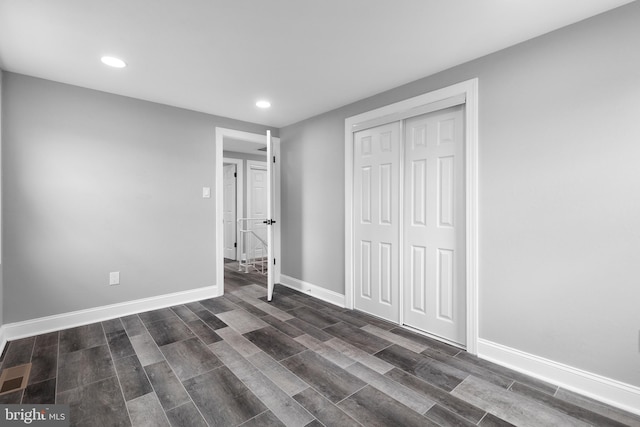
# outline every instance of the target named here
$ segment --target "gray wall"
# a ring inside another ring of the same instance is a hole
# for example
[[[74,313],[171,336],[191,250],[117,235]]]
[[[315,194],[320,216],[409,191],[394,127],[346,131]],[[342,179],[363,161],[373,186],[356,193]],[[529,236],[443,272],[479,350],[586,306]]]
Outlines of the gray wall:
[[[640,357],[638,343],[640,288],[639,284],[640,224],[640,123],[637,104],[640,97],[640,2],[635,2],[605,14],[328,113],[281,129],[283,230],[283,273],[338,292],[344,292],[344,118],[478,76],[480,91],[479,187],[480,199],[480,337],[511,347],[640,387]]]
[[[215,126],[263,134],[265,127],[5,72],[3,94],[3,218],[4,222],[3,247],[4,321],[8,323],[207,286],[215,285],[215,198],[202,199],[202,186],[214,188]],[[109,287],[109,271],[121,271],[121,285]]]

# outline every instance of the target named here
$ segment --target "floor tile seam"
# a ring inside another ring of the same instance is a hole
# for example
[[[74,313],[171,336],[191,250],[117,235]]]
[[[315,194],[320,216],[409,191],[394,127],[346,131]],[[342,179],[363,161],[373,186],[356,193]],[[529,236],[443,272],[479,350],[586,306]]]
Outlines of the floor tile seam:
[[[598,410],[612,412],[615,414],[632,420],[640,426],[640,415],[615,407],[580,394],[560,387],[565,392],[573,393],[581,398],[589,399],[583,401],[586,407],[579,403],[560,396],[557,399],[576,406],[583,409],[600,415],[618,422],[616,418],[609,417]],[[600,410],[591,409],[593,406]]]
[[[144,329],[148,334],[148,331],[145,324],[142,321],[139,316],[138,313],[134,313],[129,315],[120,317],[124,327],[124,323],[122,320],[123,317],[136,316],[140,322],[140,323]],[[137,336],[141,335],[143,334],[131,335],[130,334],[126,327],[125,328],[125,332],[130,340],[134,337]]]
[[[476,422],[473,421],[460,414],[456,413],[445,407],[441,405],[438,405],[441,409],[453,415],[455,420],[455,417],[460,418],[464,421],[469,422],[470,424],[478,426],[481,422],[489,413],[488,411],[484,411],[484,413],[480,419]],[[438,425],[438,426],[445,427],[451,426],[453,424],[442,424],[427,416],[427,413],[437,405],[437,403],[427,411],[423,415],[424,417]],[[498,418],[497,415],[493,414]]]
[[[437,385],[432,383],[405,370],[404,369],[392,364],[393,367],[401,371],[405,374],[427,384],[428,385],[435,388],[441,392],[464,401],[464,399],[461,399],[454,395],[453,394],[454,390],[464,382],[464,380],[457,385],[450,391],[444,389]],[[465,401],[466,403],[475,407],[481,410],[484,410],[470,403]],[[435,399],[435,403],[441,403],[441,399]],[[470,376],[470,374],[464,379],[466,380]],[[386,373],[382,375],[387,376]],[[413,390],[419,393],[419,391]]]
[[[346,354],[344,351],[340,350],[329,344],[326,345],[331,348],[353,361],[353,362],[350,366],[351,366],[357,362],[364,366],[375,371],[382,375],[383,375],[387,372],[391,371],[395,366],[390,363],[383,360],[373,355],[355,347],[357,349],[361,351],[366,355],[374,358],[379,361],[386,363],[391,366],[385,373],[381,373],[374,369],[368,366],[363,362],[352,357]],[[331,338],[338,340],[345,344],[349,344],[337,337]]]
[[[33,359],[33,357],[35,350],[35,345],[37,337],[37,335],[33,337],[33,342],[31,350],[31,353],[29,359],[29,363],[31,363]]]
[[[546,394],[552,396],[556,394],[560,388],[558,385],[552,384],[548,382],[543,380],[539,380],[529,375],[525,374],[515,371],[510,368],[496,364],[497,369],[491,367],[487,367],[480,365],[476,365],[479,367],[497,375],[501,376],[505,378],[528,386]],[[541,381],[542,383],[555,388],[556,389],[552,394],[547,390],[545,390],[533,384],[527,384],[526,382],[520,381],[514,377],[519,377],[531,380],[537,381]],[[476,364],[463,358],[458,358],[464,361],[466,361],[475,365]],[[469,354],[463,351],[462,351],[457,354]],[[511,372],[504,372],[506,371],[512,371],[517,375],[512,375]]]
[[[338,407],[338,405],[346,400],[363,389],[368,386],[378,391],[393,400],[394,400],[415,414],[428,420],[433,421],[427,417],[423,414],[410,408],[402,402],[392,396],[390,396],[386,393],[373,385],[366,382],[365,381],[365,385],[348,396],[338,402],[334,404],[339,409],[353,419],[353,417],[345,412],[342,408]],[[362,424],[356,420],[361,426]],[[436,424],[441,425],[437,421]]]
[[[142,324],[146,327],[152,326],[154,324],[161,322],[163,322],[176,318],[182,321],[182,320],[176,313],[171,310],[173,314],[172,316],[168,316],[168,317],[149,322],[148,323],[146,322],[140,318]]]
[[[360,380],[365,384],[363,386],[356,390],[352,393],[336,402],[335,403],[325,397],[325,399],[326,399],[337,407],[340,404],[367,386],[372,387],[374,387],[372,385],[365,381]],[[324,397],[323,393],[317,392],[321,395],[320,396]]]
[[[76,350],[69,352],[58,353],[62,356],[80,352],[83,351],[99,347],[105,346],[109,347],[109,345],[108,341],[104,341],[106,342],[100,344]]]
[[[410,394],[413,394],[428,400],[432,402],[432,405],[424,412],[426,413],[432,407],[439,402],[399,382],[394,379],[383,374],[377,374],[381,375],[385,379],[393,383],[401,390],[410,392]],[[388,394],[387,392],[376,386],[376,385],[356,376],[359,379],[377,390],[398,401],[404,405],[408,407],[405,403]],[[359,365],[367,367],[359,362],[355,362],[361,364]],[[414,412],[419,413],[419,412],[411,408]]]
[[[594,421],[584,419],[573,415],[562,408],[557,408],[553,405],[522,393],[518,391],[509,389],[509,391],[516,394],[521,397],[524,397],[539,404],[541,404],[546,408],[550,408],[577,420],[586,423],[591,423]],[[578,410],[584,410],[591,418],[591,414],[596,416],[596,418],[601,417],[611,420],[616,421],[615,419],[588,408],[585,408],[572,402],[567,401],[559,397],[555,396],[557,392],[551,397],[559,402],[567,405]],[[529,389],[540,392],[540,391],[525,384],[519,383],[522,386]],[[513,386],[516,382],[514,380]]]
[[[146,379],[152,390],[152,392],[156,394],[156,398],[159,400],[157,392],[150,379],[145,368],[140,361],[137,353],[135,353],[135,348],[134,350],[134,355],[140,364],[140,365],[142,369],[141,370],[143,373]],[[167,419],[167,421],[169,421],[166,413],[167,411],[162,407],[161,403],[160,406],[163,410]],[[164,355],[158,348],[158,350],[164,359]],[[167,362],[165,357],[165,362],[169,365],[168,360]],[[116,367],[116,374],[118,374],[118,371]],[[127,401],[125,399],[125,405]],[[170,421],[168,425],[171,425]],[[155,341],[154,344],[155,346]],[[155,362],[158,363],[160,362]]]
[[[140,398],[146,396],[150,394],[154,394],[159,406],[164,416],[168,426],[171,426],[171,423],[166,412],[162,406],[156,393],[155,390],[153,392],[147,393],[136,398],[132,399],[129,401],[125,401],[125,405],[128,411],[128,407],[127,403]],[[132,427],[136,427],[136,425],[132,423]]]
[[[333,402],[318,390],[312,385],[309,385],[308,389],[309,388],[319,395],[322,399],[326,400],[331,405],[332,405],[346,416],[351,419],[359,425],[364,426],[362,427],[367,427],[354,418],[337,405],[342,402],[358,392],[364,388],[369,384],[365,383],[365,385],[355,391],[341,400],[337,402]],[[305,407],[299,402],[292,396],[292,398],[302,406]],[[325,425],[319,419],[318,421]]]
[[[510,390],[506,390],[504,391],[510,394],[517,394],[520,398],[525,400],[534,407],[541,407],[545,410],[558,417],[558,414],[562,418],[567,417],[573,420],[580,421],[579,419],[567,414],[562,411],[528,396],[523,395]],[[494,404],[485,400],[481,397],[477,397],[490,406],[494,406]],[[477,381],[486,382],[480,378],[474,377]],[[486,412],[491,412],[490,410]]]
[[[79,385],[75,387],[65,390],[61,391],[57,391],[57,395],[60,394],[69,392],[83,387],[86,387],[102,382],[118,376],[114,367],[114,374],[94,381],[84,384]],[[58,379],[55,380],[58,382]]]
[[[502,380],[504,380],[508,383],[507,387],[504,387],[491,381],[483,379],[485,381],[496,385],[507,390],[509,390],[513,384],[518,382],[512,378],[477,365],[473,365],[472,363],[468,363],[462,359],[456,359],[464,366],[459,367],[442,360],[435,358],[428,354],[420,353],[421,355],[431,360],[445,365],[466,374],[475,376],[474,378],[482,379],[480,375],[476,372],[482,372],[483,374],[492,375]],[[455,357],[439,353],[450,358],[455,358]]]
[[[417,343],[407,338],[405,338],[399,335],[393,334],[393,332],[385,330],[376,326],[371,324],[367,324],[359,328],[366,332],[384,340],[400,346],[404,348],[417,354],[421,354],[424,351],[431,347],[425,346],[427,345]],[[400,342],[395,342],[387,338],[382,334],[378,330],[378,333],[368,331],[368,330],[363,329],[368,326],[372,326],[375,328],[379,329],[384,332],[395,335]],[[424,347],[423,350],[417,351],[407,347],[401,343],[399,343],[406,340],[418,347]]]
[[[485,418],[486,418],[489,413],[490,412],[486,411],[485,412],[484,414],[476,424],[476,425],[480,425]]]
[[[54,391],[54,404],[57,404],[59,377],[60,355],[61,342],[60,344],[62,334],[58,330],[58,347],[57,351],[56,370],[56,381]]]
[[[160,353],[163,357],[164,361],[183,389],[188,397],[190,402],[192,403],[207,425],[210,426],[200,409],[196,404],[191,395],[169,362],[166,358],[164,354],[159,348],[156,344]],[[174,407],[169,409],[163,408],[166,417],[167,412],[185,404],[188,402],[184,402]],[[222,365],[212,369],[200,375],[211,372],[224,366],[226,366],[223,363]],[[155,388],[150,380],[151,385],[155,393]],[[146,375],[146,370],[143,366],[143,370],[145,370]],[[161,363],[160,361],[155,363]],[[195,378],[197,375],[191,378]],[[186,382],[189,379],[185,379]]]
[[[388,349],[394,345],[398,345],[394,343],[391,343],[391,344],[381,349],[376,351],[373,353],[366,353],[373,356],[379,358],[377,359],[384,360],[377,356],[377,354],[387,349]],[[420,353],[415,353],[418,354]],[[387,363],[389,363],[388,361]]]
[[[124,391],[116,368],[115,363],[112,352],[107,340],[107,348],[109,352],[111,359],[112,368],[115,374],[118,383],[118,387],[122,397],[127,413],[131,426],[133,423],[129,409],[127,405],[127,401],[124,395]],[[100,321],[100,325],[102,329],[105,339],[107,339],[106,332],[104,326]],[[135,349],[134,352],[135,354]]]
[[[187,327],[194,335],[194,337],[191,337],[183,340],[177,341],[173,343],[167,344],[165,345],[170,345],[179,342],[185,341],[189,339],[196,338],[206,347],[208,348],[208,346],[202,339],[195,331],[193,328],[191,328],[185,321],[185,323]],[[209,328],[211,331],[215,333],[215,330],[213,329],[208,325],[200,319],[197,320],[199,320],[203,323],[205,327]]]
[[[295,402],[305,411],[313,418],[315,419],[315,416],[309,412],[306,408],[290,396],[283,390],[261,370],[250,362],[245,356],[239,355],[261,375],[268,381],[285,395]],[[223,366],[227,367],[240,382],[269,410],[274,414],[274,416],[284,424],[284,421],[280,419],[277,415],[266,402],[255,393],[244,380],[237,375],[223,362]],[[309,383],[303,382],[307,385]],[[272,357],[268,355],[268,353],[267,356]]]
[[[328,362],[331,363],[337,367],[344,370],[349,367],[354,365],[355,363],[359,363],[359,361],[355,360],[329,345],[327,345],[325,341],[321,341],[317,344],[320,350],[332,350],[344,357],[350,360],[352,363],[344,367],[339,365],[319,351],[315,349],[308,347],[305,345],[306,349],[311,351],[323,358]],[[310,337],[313,338],[315,337]]]
[[[249,419],[246,420],[239,424],[235,425],[235,427],[240,427],[251,421],[268,412],[273,412],[267,407],[268,408],[264,411],[263,411]],[[280,421],[281,421],[277,416],[275,417]]]
[[[283,361],[299,354],[301,353],[298,353],[280,361],[279,361],[275,359],[265,352],[261,350],[261,352],[265,354],[265,356],[269,357],[270,358],[283,369],[309,387],[313,387],[310,384],[293,372],[281,363]],[[246,357],[245,359],[266,376],[268,377],[264,371],[263,371],[249,360]],[[273,380],[271,381],[275,384]],[[289,394],[285,392],[285,394],[287,394],[288,395]],[[293,396],[289,397],[293,398]]]

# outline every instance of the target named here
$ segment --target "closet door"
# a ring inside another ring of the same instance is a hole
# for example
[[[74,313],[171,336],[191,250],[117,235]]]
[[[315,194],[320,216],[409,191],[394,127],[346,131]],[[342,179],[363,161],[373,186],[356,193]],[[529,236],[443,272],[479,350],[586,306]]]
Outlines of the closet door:
[[[462,345],[466,345],[465,232],[465,208],[463,130],[463,107],[459,106],[405,120],[404,162],[403,263],[403,323]]]
[[[355,285],[354,300],[355,308],[394,322],[399,322],[399,233],[400,147],[400,123],[396,122],[354,133],[354,258],[355,264],[354,273]]]

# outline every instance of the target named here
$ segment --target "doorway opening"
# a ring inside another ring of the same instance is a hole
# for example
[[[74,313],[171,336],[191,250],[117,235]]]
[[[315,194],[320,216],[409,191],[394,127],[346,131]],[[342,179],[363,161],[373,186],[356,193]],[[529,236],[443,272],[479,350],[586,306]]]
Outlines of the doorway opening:
[[[216,127],[216,159],[215,164],[216,184],[216,274],[218,291],[216,297],[225,294],[225,275],[231,287],[233,283],[250,283],[265,286],[279,281],[280,270],[277,261],[280,255],[280,224],[277,220],[279,213],[280,188],[279,181],[279,138],[272,138],[271,160],[266,151],[268,135],[252,133]],[[270,247],[267,243],[267,231],[270,227],[273,234]],[[267,215],[271,207],[272,216]],[[271,293],[274,285],[270,285]]]

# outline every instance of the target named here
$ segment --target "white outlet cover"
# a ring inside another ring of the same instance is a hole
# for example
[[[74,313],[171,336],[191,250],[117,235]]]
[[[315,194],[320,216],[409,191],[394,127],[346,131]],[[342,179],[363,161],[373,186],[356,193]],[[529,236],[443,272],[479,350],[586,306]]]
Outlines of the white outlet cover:
[[[119,272],[110,272],[109,277],[109,285],[119,285],[120,281],[120,279]]]
[[[202,192],[202,197],[205,198],[210,198],[211,196],[211,191],[210,187],[203,187]]]

